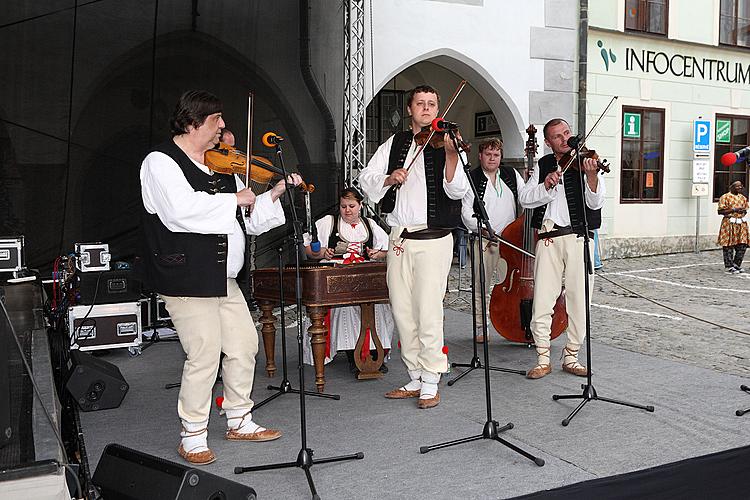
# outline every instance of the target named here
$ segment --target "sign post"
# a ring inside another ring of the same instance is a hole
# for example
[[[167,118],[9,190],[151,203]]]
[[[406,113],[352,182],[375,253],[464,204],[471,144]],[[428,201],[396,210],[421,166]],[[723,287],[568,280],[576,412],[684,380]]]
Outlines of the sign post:
[[[702,120],[700,116],[694,121],[693,132],[693,145],[694,157],[692,165],[692,195],[696,200],[696,218],[694,252],[699,254],[700,218],[700,212],[701,198],[708,195],[708,187],[710,172],[711,120]],[[729,134],[729,124],[721,123],[717,120],[717,142],[724,139],[724,136]]]

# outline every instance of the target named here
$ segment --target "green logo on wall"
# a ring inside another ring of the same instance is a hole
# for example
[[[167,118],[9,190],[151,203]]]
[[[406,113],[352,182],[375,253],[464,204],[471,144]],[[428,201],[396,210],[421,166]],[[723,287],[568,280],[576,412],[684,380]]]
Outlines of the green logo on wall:
[[[731,120],[716,119],[716,143],[731,143]]]
[[[597,41],[597,46],[600,47],[600,54],[605,64],[605,68],[608,72],[610,63],[615,63],[617,59],[615,55],[611,49],[607,49],[603,48],[603,42],[600,40]]]
[[[623,138],[640,138],[641,134],[641,115],[638,113],[632,113],[625,112],[623,115]]]

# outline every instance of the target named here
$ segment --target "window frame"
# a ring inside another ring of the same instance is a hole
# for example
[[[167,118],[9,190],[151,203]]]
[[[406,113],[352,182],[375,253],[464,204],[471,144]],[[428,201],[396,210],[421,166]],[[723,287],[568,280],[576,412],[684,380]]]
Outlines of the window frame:
[[[640,145],[639,156],[641,160],[639,171],[638,198],[623,198],[623,165],[625,146],[625,142],[635,142],[635,139],[626,138],[622,132],[620,136],[620,180],[619,199],[621,204],[664,204],[665,165],[664,150],[665,149],[666,111],[664,108],[660,108],[637,106],[623,106],[621,110],[620,119],[623,124],[625,112],[632,113],[637,112],[641,113],[641,136],[638,140]],[[662,117],[661,124],[662,122],[661,132],[659,141],[660,145],[660,169],[658,170],[660,178],[659,185],[659,194],[658,198],[643,198],[643,191],[645,183],[645,171],[643,165],[644,122],[643,117],[643,111],[660,113]]]
[[[720,197],[728,191],[728,187],[716,196],[717,182],[717,176],[720,172],[723,175],[728,175],[731,179],[735,169],[733,168],[743,164],[739,162],[732,165],[728,171],[717,171],[717,165],[720,164],[720,156],[717,152],[717,146],[718,144],[714,138],[714,143],[713,152],[714,160],[712,180],[712,202],[717,203]],[[732,132],[734,129],[734,124],[735,120],[743,120],[747,121],[746,132],[747,141],[750,142],[750,115],[736,115],[720,113],[716,113],[714,120],[714,128],[718,120],[731,120]],[[744,147],[748,144],[734,144],[734,136],[730,131],[730,144],[721,143],[722,146],[728,146],[730,153]],[[743,185],[747,186],[750,179],[750,158],[746,157],[744,164],[745,167]]]
[[[719,11],[719,17],[718,21],[719,25],[719,46],[734,47],[742,49],[750,49],[750,37],[748,37],[747,45],[741,45],[737,43],[739,12],[739,7],[741,0],[728,0],[733,2],[734,8],[734,12],[732,17],[733,23],[732,35],[733,41],[731,42],[722,42],[722,16],[722,4],[726,0],[720,0]],[[750,5],[748,5],[748,11],[750,11]],[[750,17],[746,19],[750,21]]]
[[[664,33],[650,31],[648,27],[649,15],[649,9],[642,7],[647,7],[651,3],[658,3],[652,0],[638,0],[638,16],[636,22],[638,26],[637,28],[628,28],[628,2],[625,0],[624,15],[624,31],[634,33],[642,33],[660,37],[668,37],[669,31],[669,0],[664,0],[664,5],[665,9],[664,16]]]

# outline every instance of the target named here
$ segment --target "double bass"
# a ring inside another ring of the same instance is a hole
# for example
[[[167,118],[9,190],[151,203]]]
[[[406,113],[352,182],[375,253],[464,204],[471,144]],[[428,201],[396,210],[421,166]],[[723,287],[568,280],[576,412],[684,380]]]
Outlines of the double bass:
[[[495,329],[505,338],[513,342],[525,343],[530,346],[534,341],[531,330],[532,308],[534,292],[534,258],[509,247],[500,245],[500,254],[507,263],[507,272],[504,281],[496,285],[492,290],[489,309],[490,319]],[[533,209],[527,209],[502,231],[501,238],[524,250],[530,254],[534,253],[538,235],[531,225]],[[551,339],[555,338],[567,329],[568,321],[565,303],[564,286],[554,306],[551,328]],[[531,124],[527,129],[528,138],[525,149],[527,165],[524,177],[527,182],[534,165],[534,159],[537,149],[536,128]]]

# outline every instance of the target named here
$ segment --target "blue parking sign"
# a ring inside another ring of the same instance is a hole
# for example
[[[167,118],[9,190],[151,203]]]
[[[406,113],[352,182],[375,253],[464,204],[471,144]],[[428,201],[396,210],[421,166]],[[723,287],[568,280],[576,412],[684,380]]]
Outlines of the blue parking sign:
[[[711,122],[707,120],[694,120],[694,141],[693,148],[694,152],[710,152],[710,136]]]

